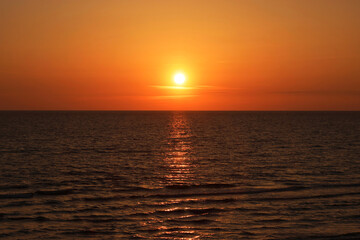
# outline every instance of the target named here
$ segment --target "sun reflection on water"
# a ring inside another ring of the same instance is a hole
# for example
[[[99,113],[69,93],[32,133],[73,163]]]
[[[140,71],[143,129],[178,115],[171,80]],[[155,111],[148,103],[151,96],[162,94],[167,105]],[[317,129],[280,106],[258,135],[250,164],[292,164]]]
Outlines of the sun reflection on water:
[[[195,181],[195,173],[196,163],[194,163],[192,144],[192,134],[190,125],[185,114],[181,112],[173,112],[169,135],[167,141],[167,145],[163,160],[166,168],[164,179],[164,185],[170,188],[175,195],[183,191],[181,186],[193,185]],[[189,207],[182,206],[178,207],[177,204],[183,204],[187,199],[181,199],[173,198],[161,202],[160,204],[168,207],[163,209],[164,212],[175,214],[174,216],[166,218],[158,229],[167,237],[164,239],[174,239],[191,240],[200,238],[200,236],[194,228],[186,222],[186,219],[193,217],[193,215],[186,211]]]
[[[142,227],[151,233],[150,239],[192,240],[207,236],[207,234],[199,232],[197,222],[198,218],[202,217],[203,213],[194,210],[192,205],[199,200],[195,197],[186,196],[186,193],[192,193],[191,187],[197,184],[196,172],[197,164],[194,155],[192,142],[193,138],[190,124],[185,113],[181,112],[172,112],[171,121],[169,125],[169,130],[162,153],[162,171],[159,171],[161,182],[161,194],[167,195],[162,199],[154,199],[151,204],[156,207],[151,213],[151,217],[147,218],[145,222],[141,222]]]
[[[167,140],[167,148],[165,152],[164,161],[167,168],[167,172],[165,176],[165,185],[181,185],[186,184],[194,180],[194,166],[192,162],[192,145],[191,140],[192,136],[191,129],[185,114],[181,112],[174,112],[172,118],[171,126],[168,139]]]

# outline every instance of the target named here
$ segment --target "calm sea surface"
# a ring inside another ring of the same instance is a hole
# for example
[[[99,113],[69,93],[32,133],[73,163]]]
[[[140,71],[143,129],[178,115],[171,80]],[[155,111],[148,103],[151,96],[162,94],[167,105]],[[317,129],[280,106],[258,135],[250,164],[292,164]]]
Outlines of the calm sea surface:
[[[0,238],[7,239],[360,239],[360,112],[0,112]]]

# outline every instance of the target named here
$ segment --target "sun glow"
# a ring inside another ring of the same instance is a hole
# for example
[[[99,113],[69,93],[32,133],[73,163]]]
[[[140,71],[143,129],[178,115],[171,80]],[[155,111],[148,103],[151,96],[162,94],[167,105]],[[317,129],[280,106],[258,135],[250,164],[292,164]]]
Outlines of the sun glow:
[[[186,80],[186,76],[182,73],[176,73],[174,76],[174,82],[178,85],[182,85],[184,84]]]

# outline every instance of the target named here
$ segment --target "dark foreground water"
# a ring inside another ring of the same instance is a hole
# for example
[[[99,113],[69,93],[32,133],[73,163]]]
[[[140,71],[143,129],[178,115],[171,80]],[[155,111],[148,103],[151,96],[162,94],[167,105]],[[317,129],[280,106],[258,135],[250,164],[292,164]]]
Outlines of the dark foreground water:
[[[0,112],[0,238],[7,239],[360,239],[360,112]]]

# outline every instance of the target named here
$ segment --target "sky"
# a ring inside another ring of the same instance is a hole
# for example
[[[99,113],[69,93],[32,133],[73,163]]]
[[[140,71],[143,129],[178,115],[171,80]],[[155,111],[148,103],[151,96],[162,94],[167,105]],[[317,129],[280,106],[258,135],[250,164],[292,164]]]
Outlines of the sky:
[[[281,110],[360,110],[360,1],[356,0],[183,0],[135,0],[129,1],[61,0],[0,0],[0,110]],[[186,77],[186,82],[181,87],[174,84],[173,75],[181,71]]]

